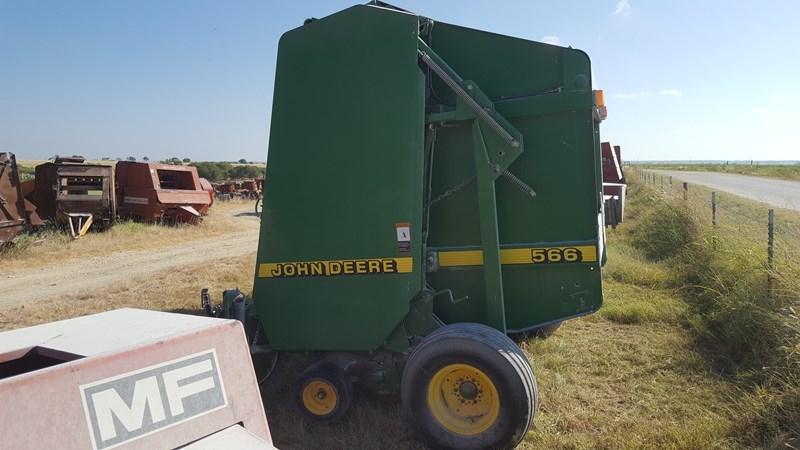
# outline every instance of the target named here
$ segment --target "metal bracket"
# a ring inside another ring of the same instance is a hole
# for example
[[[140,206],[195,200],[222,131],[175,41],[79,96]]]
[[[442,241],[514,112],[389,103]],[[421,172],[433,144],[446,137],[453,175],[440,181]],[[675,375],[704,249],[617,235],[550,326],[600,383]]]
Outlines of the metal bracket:
[[[421,60],[439,76],[469,108],[475,115],[492,127],[495,132],[509,145],[516,148],[522,146],[521,134],[507,124],[501,124],[491,102],[486,104],[473,97],[473,92],[478,93],[476,84],[470,81],[466,82],[440,57],[421,39],[418,42],[418,52]],[[488,100],[485,96],[481,100]]]
[[[458,116],[464,120],[477,118],[482,127],[488,127],[493,133],[484,133],[485,143],[487,150],[487,163],[491,166],[494,180],[500,176],[524,150],[523,135],[500,114],[496,110],[493,103],[474,81],[464,79],[456,72],[420,38],[418,42],[418,53],[421,61],[433,71],[457,96],[456,112]]]
[[[486,314],[488,324],[501,332],[506,332],[506,323],[498,230],[495,180],[501,176],[505,177],[516,187],[531,197],[536,195],[534,190],[508,170],[510,165],[522,154],[524,147],[522,134],[496,110],[493,103],[474,81],[465,80],[424,42],[421,38],[418,43],[418,52],[421,62],[431,69],[456,95],[456,109],[452,117],[458,120],[472,120],[473,149],[475,161],[481,245],[483,254],[483,271],[485,288]],[[452,193],[450,189],[446,194]]]
[[[483,164],[488,158],[488,153],[480,123],[476,119],[472,126],[474,150],[478,187],[477,191],[480,229],[483,258],[483,271],[485,287],[487,319],[489,325],[505,334],[506,328],[505,311],[498,231],[495,180],[497,176],[489,166]]]

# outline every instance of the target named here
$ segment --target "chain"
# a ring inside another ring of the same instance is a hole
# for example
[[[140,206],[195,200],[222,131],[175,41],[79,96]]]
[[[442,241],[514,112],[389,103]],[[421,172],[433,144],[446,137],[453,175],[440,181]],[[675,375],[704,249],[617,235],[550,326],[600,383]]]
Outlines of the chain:
[[[429,202],[428,207],[459,191],[468,185],[475,181],[476,177],[472,176],[472,177],[468,178],[447,190],[441,194],[435,197]]]

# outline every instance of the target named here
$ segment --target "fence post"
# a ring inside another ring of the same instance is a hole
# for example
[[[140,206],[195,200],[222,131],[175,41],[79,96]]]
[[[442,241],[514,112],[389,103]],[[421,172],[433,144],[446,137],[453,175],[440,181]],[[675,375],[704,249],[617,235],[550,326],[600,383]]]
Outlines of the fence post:
[[[688,184],[687,182],[683,182],[683,200],[688,200]]]
[[[769,208],[768,215],[768,254],[767,252],[768,260],[768,294],[770,298],[773,298],[773,287],[774,281],[773,277],[774,263],[774,210]]]
[[[663,189],[664,182],[663,175],[661,175],[660,178],[660,184]]]
[[[669,176],[669,182],[670,186],[673,184],[672,180],[672,176]]]
[[[717,207],[716,196],[716,192],[712,190],[711,197],[712,221],[712,225],[716,227],[716,213]]]

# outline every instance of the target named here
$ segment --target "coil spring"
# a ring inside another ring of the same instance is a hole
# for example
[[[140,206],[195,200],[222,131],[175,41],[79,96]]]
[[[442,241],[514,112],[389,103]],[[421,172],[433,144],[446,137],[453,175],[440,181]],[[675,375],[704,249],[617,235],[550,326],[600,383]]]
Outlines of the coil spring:
[[[536,197],[536,192],[529,186],[524,182],[512,173],[505,169],[502,174],[508,181],[520,190],[526,194],[532,197]]]

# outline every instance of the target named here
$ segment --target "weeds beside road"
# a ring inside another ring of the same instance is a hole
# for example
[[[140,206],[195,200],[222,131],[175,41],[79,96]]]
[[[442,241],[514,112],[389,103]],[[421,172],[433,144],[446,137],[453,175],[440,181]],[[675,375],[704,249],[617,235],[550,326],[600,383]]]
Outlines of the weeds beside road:
[[[669,285],[676,289],[688,307],[687,322],[697,350],[705,355],[716,373],[739,390],[739,398],[735,405],[739,421],[735,434],[737,441],[748,446],[771,448],[800,448],[800,263],[800,234],[794,231],[800,219],[797,213],[785,210],[775,211],[780,227],[774,232],[773,257],[770,266],[767,248],[767,209],[765,205],[725,194],[724,201],[717,203],[716,224],[711,221],[710,190],[694,185],[690,186],[688,198],[683,201],[683,192],[659,183],[645,189],[638,185],[637,202],[644,196],[650,204],[647,215],[631,230],[631,243],[652,260],[665,262],[670,268]]]

